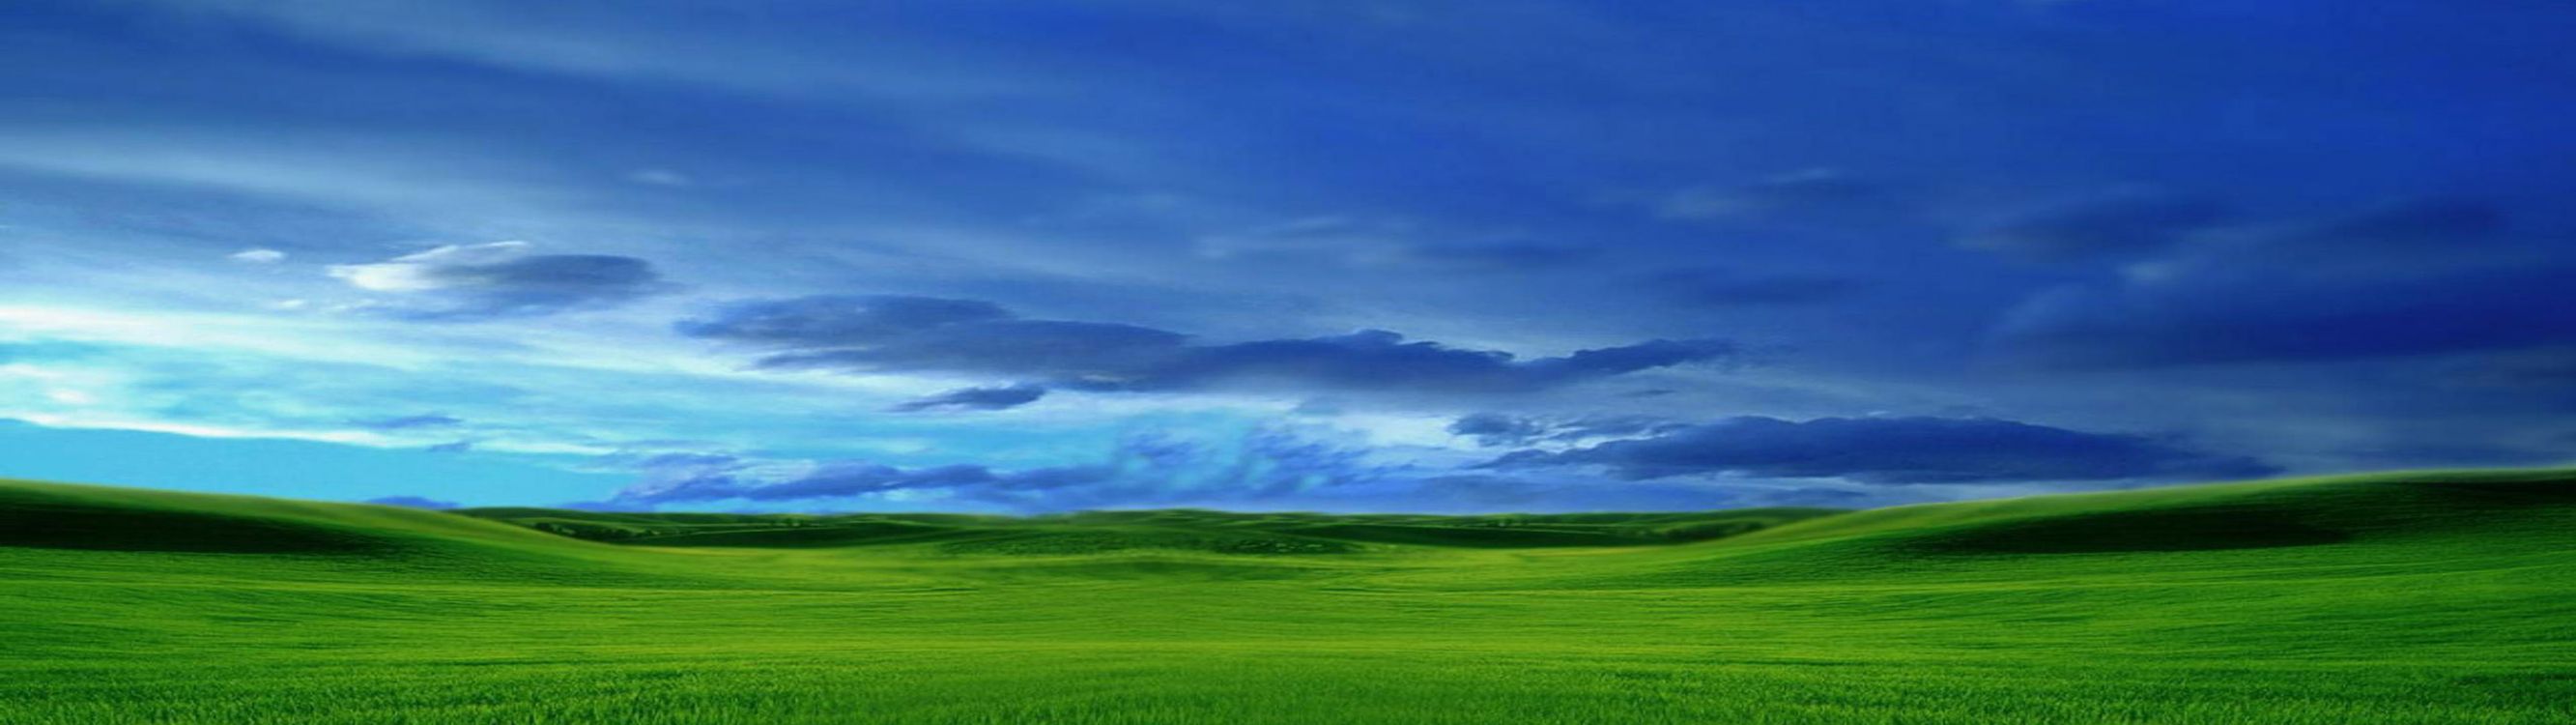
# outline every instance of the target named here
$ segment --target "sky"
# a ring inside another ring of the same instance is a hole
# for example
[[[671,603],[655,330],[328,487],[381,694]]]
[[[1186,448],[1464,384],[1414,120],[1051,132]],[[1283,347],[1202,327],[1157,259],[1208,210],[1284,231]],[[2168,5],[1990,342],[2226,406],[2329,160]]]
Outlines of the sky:
[[[2576,461],[2576,77],[2576,7],[2518,0],[1978,0],[942,3],[26,0],[0,7],[0,476],[425,506],[541,505],[624,510],[1041,512],[1138,507],[1448,512],[1862,506],[2396,468],[2551,465]]]

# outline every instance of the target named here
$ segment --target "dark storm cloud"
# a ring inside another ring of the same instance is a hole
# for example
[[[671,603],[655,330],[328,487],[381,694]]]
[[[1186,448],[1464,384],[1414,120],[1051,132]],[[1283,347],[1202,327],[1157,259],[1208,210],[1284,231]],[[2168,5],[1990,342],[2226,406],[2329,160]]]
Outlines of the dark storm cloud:
[[[1825,418],[1799,422],[1750,415],[1692,426],[1641,439],[1619,440],[1563,451],[1520,450],[1487,465],[1499,468],[1576,465],[1603,467],[1616,477],[1633,480],[1712,474],[1778,478],[1838,478],[1877,484],[1973,483],[2023,481],[2068,481],[2185,477],[2219,479],[2267,475],[2279,469],[2252,459],[2194,452],[2167,441],[2141,436],[2084,432],[1996,419],[1900,418]]]
[[[457,508],[459,504],[453,502],[430,499],[425,497],[405,495],[398,495],[368,499],[363,503],[426,509],[441,510]]]
[[[2010,358],[2054,367],[2113,368],[2244,362],[2294,362],[2546,347],[2576,342],[2576,284],[2576,262],[2565,239],[2499,239],[2503,218],[2484,204],[2433,200],[2377,209],[2235,244],[2198,250],[2154,265],[2155,273],[2057,289],[2026,301],[1996,332],[2000,351]]]
[[[2165,195],[2131,195],[2044,210],[1971,235],[1961,242],[1966,246],[2035,261],[2065,261],[2156,252],[2175,244],[2183,234],[2215,225],[2228,219],[2227,207],[2208,199]]]
[[[1654,340],[1632,345],[1579,351],[1567,356],[1521,360],[1505,352],[1457,349],[1376,329],[1328,337],[1201,345],[1180,333],[1122,324],[1020,319],[986,302],[885,296],[802,298],[737,304],[708,319],[681,322],[676,329],[689,336],[753,343],[784,350],[761,360],[766,367],[965,373],[1018,376],[1053,386],[1092,391],[1156,391],[1246,387],[1315,387],[1332,389],[1461,392],[1524,392],[1680,364],[1729,360],[1736,352],[1733,343],[1713,340]]]
[[[488,244],[445,246],[376,263],[332,266],[330,273],[357,288],[400,296],[397,302],[377,308],[393,316],[413,320],[456,321],[535,316],[616,305],[672,289],[645,259],[610,255],[526,255],[530,245],[516,241]]]
[[[913,412],[937,409],[988,410],[1002,410],[1035,402],[1047,394],[1047,389],[1041,386],[1022,384],[1002,387],[974,387],[951,390],[924,398],[895,405],[891,409],[900,412]]]

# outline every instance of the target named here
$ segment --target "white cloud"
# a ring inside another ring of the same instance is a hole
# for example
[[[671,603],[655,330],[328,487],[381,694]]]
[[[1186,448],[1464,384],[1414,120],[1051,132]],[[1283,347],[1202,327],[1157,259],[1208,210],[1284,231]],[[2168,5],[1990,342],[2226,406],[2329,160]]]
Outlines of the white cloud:
[[[665,169],[646,169],[633,172],[627,176],[627,180],[641,184],[675,187],[690,186],[695,182],[692,178],[682,173]]]
[[[447,245],[377,263],[329,266],[327,273],[361,289],[386,292],[414,292],[436,290],[448,285],[433,273],[446,266],[498,263],[520,256],[530,245],[520,240],[467,245]]]
[[[262,248],[243,249],[226,257],[233,261],[252,264],[275,264],[283,261],[289,256],[284,252],[274,249]]]

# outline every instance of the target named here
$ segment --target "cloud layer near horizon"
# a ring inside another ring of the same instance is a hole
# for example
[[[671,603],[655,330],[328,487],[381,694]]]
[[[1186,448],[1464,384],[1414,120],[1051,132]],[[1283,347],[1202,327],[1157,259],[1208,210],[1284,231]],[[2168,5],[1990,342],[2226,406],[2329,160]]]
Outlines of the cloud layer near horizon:
[[[1659,431],[1649,435],[1559,451],[1524,450],[1510,454],[1486,465],[1503,469],[1543,466],[1600,466],[1619,478],[1634,480],[1710,474],[1789,479],[1834,478],[1873,484],[1938,484],[2051,481],[2087,481],[2153,478],[2219,480],[2266,476],[2282,470],[2251,458],[2200,453],[2171,442],[2137,435],[2090,433],[1990,418],[1825,418],[1803,421],[1747,416]]]

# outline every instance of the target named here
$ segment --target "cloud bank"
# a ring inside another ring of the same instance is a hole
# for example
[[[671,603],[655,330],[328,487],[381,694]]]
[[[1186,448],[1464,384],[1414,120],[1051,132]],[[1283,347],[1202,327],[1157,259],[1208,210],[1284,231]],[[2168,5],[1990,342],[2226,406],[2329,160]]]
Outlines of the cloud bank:
[[[1772,478],[1837,478],[1874,484],[1933,484],[2174,478],[2228,479],[2268,475],[2280,469],[2253,459],[2196,452],[2167,441],[2136,435],[2091,433],[1989,418],[1821,418],[1802,422],[1746,415],[1645,436],[1562,451],[1524,450],[1504,456],[1487,465],[1504,469],[1549,466],[1597,466],[1622,479],[1635,480],[1714,474]]]
[[[1734,344],[1719,340],[1653,340],[1632,345],[1578,351],[1563,357],[1520,359],[1507,352],[1454,348],[1381,330],[1365,330],[1342,336],[1205,344],[1181,333],[1125,324],[1023,319],[992,303],[972,300],[898,296],[825,296],[749,302],[729,306],[712,317],[681,322],[677,330],[692,337],[748,343],[780,351],[760,360],[762,367],[977,374],[1018,377],[1036,384],[1086,391],[1175,391],[1221,389],[1265,389],[1479,393],[1526,392],[1676,365],[1728,361],[1738,352]]]

